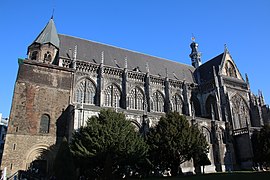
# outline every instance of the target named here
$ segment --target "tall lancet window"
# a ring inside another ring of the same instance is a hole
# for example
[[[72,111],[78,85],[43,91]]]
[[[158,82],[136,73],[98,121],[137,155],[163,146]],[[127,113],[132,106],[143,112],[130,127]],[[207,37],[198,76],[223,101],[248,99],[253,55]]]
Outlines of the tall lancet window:
[[[120,107],[121,92],[120,91],[118,87],[112,84],[113,85],[109,85],[105,90],[105,104],[103,105],[110,107]]]
[[[177,112],[182,113],[183,103],[181,98],[180,95],[176,94],[173,96],[172,96],[171,100],[172,108],[171,106],[172,110],[172,111],[176,111]]]
[[[142,110],[144,109],[143,105],[144,97],[142,90],[137,87],[133,89],[130,92],[128,99],[128,103],[129,103],[128,105],[130,109]]]
[[[152,98],[151,108],[153,111],[160,112],[164,112],[164,98],[162,94],[158,91],[157,91],[153,93]]]
[[[247,104],[243,98],[239,95],[236,94],[236,95],[232,97],[231,101],[232,105],[232,111],[233,121],[233,125],[234,129],[237,129],[247,127],[247,123],[248,125],[250,123],[249,108],[247,105]]]
[[[96,88],[94,84],[89,79],[85,79],[82,81],[80,81],[76,88],[75,93],[75,102],[79,103],[90,104],[95,104],[95,100]]]

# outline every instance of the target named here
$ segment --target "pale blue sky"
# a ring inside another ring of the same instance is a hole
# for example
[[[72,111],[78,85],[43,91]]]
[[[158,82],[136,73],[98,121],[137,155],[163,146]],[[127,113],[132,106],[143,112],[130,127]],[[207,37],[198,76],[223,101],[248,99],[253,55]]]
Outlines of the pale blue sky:
[[[0,35],[1,39],[0,50],[1,56],[0,85],[0,110],[5,118],[9,115],[14,87],[18,68],[17,58],[25,58],[28,47],[44,27],[51,17],[53,6],[55,10],[54,17],[58,33],[70,35],[116,46],[176,61],[186,64],[191,64],[189,57],[190,51],[191,35],[194,34],[199,45],[199,49],[202,53],[202,61],[204,62],[222,53],[226,44],[243,77],[248,72],[252,91],[257,95],[258,88],[262,90],[267,103],[270,103],[270,93],[269,72],[270,60],[269,56],[270,28],[270,0],[264,0],[151,0],[47,0],[1,0],[0,5]]]

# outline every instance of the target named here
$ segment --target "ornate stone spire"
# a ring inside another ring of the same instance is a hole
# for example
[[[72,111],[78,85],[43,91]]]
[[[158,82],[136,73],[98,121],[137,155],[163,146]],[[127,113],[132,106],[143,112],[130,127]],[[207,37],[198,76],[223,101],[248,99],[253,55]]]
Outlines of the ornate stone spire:
[[[104,64],[104,51],[102,51],[101,54],[101,64]]]
[[[73,68],[76,69],[76,65],[77,55],[77,45],[75,45],[73,56]]]
[[[246,85],[247,83],[248,89],[250,89],[250,85],[248,75],[249,74],[245,73]]]
[[[189,55],[191,59],[192,63],[192,66],[196,68],[197,68],[202,64],[201,61],[201,54],[198,50],[198,45],[195,41],[195,37],[193,35],[192,40],[192,44],[191,42],[190,46],[192,50],[190,55]]]
[[[149,73],[149,65],[147,61],[146,64],[146,72]]]
[[[128,65],[128,60],[126,55],[125,58],[125,67],[123,68],[127,69]]]

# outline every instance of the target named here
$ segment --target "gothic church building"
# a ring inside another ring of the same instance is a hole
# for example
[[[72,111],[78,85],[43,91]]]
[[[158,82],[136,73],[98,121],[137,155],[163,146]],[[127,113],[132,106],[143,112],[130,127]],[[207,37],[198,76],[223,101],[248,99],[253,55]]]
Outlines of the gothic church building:
[[[270,122],[270,115],[269,108],[265,105],[262,93],[255,95],[251,92],[247,75],[243,78],[227,48],[220,54],[206,62],[202,64],[197,42],[190,43],[191,51],[190,55],[192,66],[120,48],[62,34],[58,34],[52,18],[47,25],[28,48],[27,57],[20,63],[13,96],[12,106],[1,168],[6,167],[9,175],[11,175],[19,170],[26,170],[35,162],[42,152],[57,142],[59,138],[66,136],[69,140],[73,130],[85,125],[88,117],[98,114],[101,108],[112,108],[119,112],[123,112],[130,121],[140,130],[156,124],[161,116],[170,111],[176,111],[186,116],[190,123],[197,124],[208,140],[210,149],[208,156],[211,161],[211,165],[207,167],[207,172],[224,171],[228,165],[235,169],[251,168],[253,155],[250,137],[253,131]],[[49,156],[42,160],[44,171],[49,171],[53,157]],[[193,171],[193,163],[188,162],[182,165],[183,171]]]

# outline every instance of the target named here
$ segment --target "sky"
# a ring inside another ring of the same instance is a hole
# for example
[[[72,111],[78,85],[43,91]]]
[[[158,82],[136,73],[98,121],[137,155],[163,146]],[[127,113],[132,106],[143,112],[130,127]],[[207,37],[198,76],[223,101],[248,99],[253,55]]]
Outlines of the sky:
[[[27,48],[35,39],[47,23],[53,14],[58,33],[74,36],[156,56],[191,65],[189,55],[191,51],[190,46],[192,34],[194,35],[202,53],[202,62],[206,62],[224,51],[224,44],[226,44],[231,55],[243,77],[248,74],[252,92],[258,95],[258,88],[263,92],[266,103],[270,103],[270,85],[269,81],[270,61],[269,53],[270,31],[270,0],[264,0],[188,0],[72,0],[0,0],[0,7],[0,54],[1,63],[0,78],[0,112],[5,117],[9,116],[14,88],[18,69],[18,58],[26,58]]]

